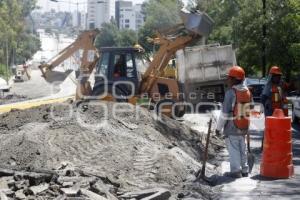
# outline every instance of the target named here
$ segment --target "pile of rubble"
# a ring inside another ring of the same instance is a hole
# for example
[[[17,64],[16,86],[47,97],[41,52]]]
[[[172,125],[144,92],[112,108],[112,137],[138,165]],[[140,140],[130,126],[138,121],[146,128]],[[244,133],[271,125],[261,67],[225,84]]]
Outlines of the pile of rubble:
[[[105,200],[105,199],[116,200],[120,198],[123,199],[131,199],[135,198],[140,199],[146,198],[151,199],[167,199],[172,195],[169,191],[159,188],[136,192],[124,193],[117,191],[120,185],[112,182],[106,177],[101,177],[85,173],[81,171],[76,171],[67,167],[69,165],[64,165],[61,169],[53,171],[47,170],[38,170],[34,172],[13,170],[9,169],[0,169],[0,200],[17,199],[21,200],[24,199],[72,199],[70,198],[82,199]]]
[[[184,198],[191,197],[195,199],[210,198],[216,194],[218,189],[211,187],[207,183],[196,181],[195,176],[196,172],[200,169],[206,135],[191,129],[180,122],[167,118],[155,119],[149,111],[139,107],[123,112],[131,105],[110,103],[104,102],[108,109],[104,111],[102,106],[91,105],[78,107],[68,104],[43,106],[23,111],[16,111],[0,115],[0,159],[3,168],[30,171],[19,177],[17,172],[7,174],[8,189],[14,192],[8,192],[7,196],[11,197],[21,193],[28,196],[37,195],[33,190],[37,189],[39,197],[46,199],[61,197],[68,197],[75,192],[78,198],[99,199],[96,195],[109,199],[141,199],[148,196],[161,194],[165,200],[170,194],[172,198]],[[218,151],[223,145],[219,138],[213,137],[209,150],[209,161],[206,172],[208,177],[218,173],[216,157]],[[30,173],[44,172],[51,175],[51,178],[43,174],[44,180],[40,182],[29,181]],[[105,186],[105,192],[94,189],[95,184]],[[61,163],[67,163],[73,170],[65,170]],[[116,110],[124,110],[117,114],[113,112],[115,106],[122,106]]]

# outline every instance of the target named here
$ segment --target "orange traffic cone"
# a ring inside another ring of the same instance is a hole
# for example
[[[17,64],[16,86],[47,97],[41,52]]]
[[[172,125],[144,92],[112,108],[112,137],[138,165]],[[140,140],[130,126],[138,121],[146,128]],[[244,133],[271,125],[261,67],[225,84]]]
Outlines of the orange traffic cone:
[[[289,178],[294,175],[294,168],[292,160],[292,145],[291,122],[291,117],[285,117],[283,110],[279,109],[276,109],[273,114],[273,116],[267,117],[266,121],[262,159],[260,169],[260,174],[265,177],[278,178]]]

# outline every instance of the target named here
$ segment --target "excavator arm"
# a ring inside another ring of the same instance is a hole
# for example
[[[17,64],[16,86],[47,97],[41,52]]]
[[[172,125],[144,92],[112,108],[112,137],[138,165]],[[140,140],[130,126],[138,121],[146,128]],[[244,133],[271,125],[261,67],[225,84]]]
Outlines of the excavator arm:
[[[40,65],[39,67],[41,71],[43,76],[47,81],[51,83],[57,81],[61,81],[65,79],[69,72],[58,72],[53,70],[67,59],[73,56],[78,50],[81,55],[80,72],[88,76],[92,72],[99,57],[97,50],[94,45],[94,41],[96,37],[99,32],[98,30],[93,30],[91,31],[86,31],[81,34],[74,42],[64,49],[56,56],[49,61],[48,63]]]
[[[212,29],[213,20],[209,16],[204,13],[198,12],[192,13],[181,11],[181,17],[183,21],[183,24],[179,24],[170,29],[164,34],[158,34],[158,39],[160,46],[159,50],[155,55],[146,72],[144,73],[140,88],[140,94],[149,93],[152,89],[157,79],[162,75],[164,70],[167,66],[170,60],[175,54],[178,50],[183,49],[187,46],[192,42],[195,41],[204,36],[208,36]]]
[[[164,37],[160,34],[158,34],[159,41],[160,47],[158,51],[155,55],[146,72],[144,73],[141,85],[141,93],[147,93],[150,91],[158,77],[160,77],[170,60],[175,54],[178,50],[185,48],[189,43],[193,41],[197,38],[200,38],[196,35],[189,35],[177,37],[174,39],[175,40]]]

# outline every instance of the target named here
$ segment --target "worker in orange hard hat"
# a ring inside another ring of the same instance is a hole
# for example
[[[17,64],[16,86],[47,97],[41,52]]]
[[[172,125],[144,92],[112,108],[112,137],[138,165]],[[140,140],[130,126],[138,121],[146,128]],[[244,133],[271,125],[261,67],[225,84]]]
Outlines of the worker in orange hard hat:
[[[226,91],[221,113],[217,123],[216,134],[219,135],[222,130],[224,135],[227,148],[229,153],[230,165],[230,171],[231,172],[224,174],[234,178],[238,178],[248,176],[248,165],[247,161],[246,148],[245,137],[248,132],[249,125],[250,123],[249,119],[250,113],[250,105],[252,101],[252,96],[250,91],[244,83],[245,75],[244,69],[238,66],[232,66],[229,71],[227,80],[229,88],[228,91]]]
[[[283,82],[282,77],[282,73],[281,69],[277,66],[274,66],[270,68],[268,80],[266,84],[262,93],[262,98],[261,96],[262,103],[264,107],[265,116],[271,116],[273,113],[275,109],[282,109],[287,117],[288,115],[288,101],[286,97],[286,95],[287,85]]]

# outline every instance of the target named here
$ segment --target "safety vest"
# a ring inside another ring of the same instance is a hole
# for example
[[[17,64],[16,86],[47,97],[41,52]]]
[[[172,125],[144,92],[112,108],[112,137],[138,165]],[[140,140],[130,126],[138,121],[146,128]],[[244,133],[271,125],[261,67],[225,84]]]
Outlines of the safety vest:
[[[249,117],[250,119],[250,111],[251,105],[250,105],[252,97],[251,93],[248,89],[243,91],[240,91],[235,89],[236,99],[233,111],[233,118],[234,123],[237,128],[242,130],[246,130],[249,128],[250,122]]]
[[[287,115],[288,117],[288,101],[284,95],[283,94],[282,88],[280,86],[272,85],[272,111],[273,113],[275,109],[282,109],[286,117]]]

